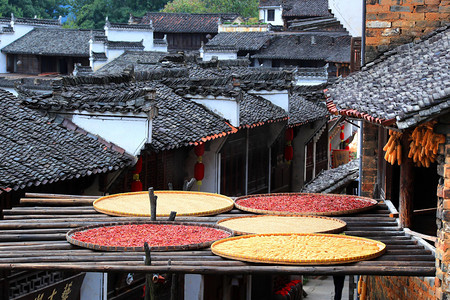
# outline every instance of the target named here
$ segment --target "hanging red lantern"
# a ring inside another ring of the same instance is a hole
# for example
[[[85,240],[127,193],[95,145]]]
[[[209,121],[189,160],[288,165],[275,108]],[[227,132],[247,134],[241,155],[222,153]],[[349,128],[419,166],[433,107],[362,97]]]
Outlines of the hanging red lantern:
[[[205,144],[203,143],[194,147],[194,153],[195,153],[197,157],[197,161],[194,167],[194,177],[197,181],[198,186],[199,184],[199,190],[202,183],[202,179],[203,181],[205,171],[205,167],[203,163],[202,162],[202,157],[204,153],[205,149]]]
[[[349,138],[345,140],[345,150],[349,150],[350,149],[349,146]]]
[[[139,175],[139,174],[142,170],[142,159],[140,156],[136,164],[135,168],[133,172],[133,180],[131,184],[131,191],[134,192],[141,191],[143,190],[143,186],[140,180]]]
[[[345,135],[344,134],[345,124],[341,125],[340,139],[342,143],[343,142],[344,142]]]
[[[285,150],[285,151],[284,155],[286,160],[290,162],[293,158],[293,147],[290,145],[286,145]]]
[[[293,129],[292,127],[288,128],[287,128],[285,132],[285,140],[288,141],[292,141],[294,136]]]
[[[194,151],[197,157],[198,156],[203,156],[205,147],[205,144],[203,143],[201,144],[200,144],[194,147]]]
[[[292,141],[294,136],[294,132],[292,127],[286,129],[285,134],[286,143],[284,155],[285,160],[289,163],[290,163],[293,158],[293,152]]]
[[[194,176],[197,181],[200,182],[199,185],[201,185],[201,182],[203,180],[204,176],[205,168],[203,163],[201,162],[196,162],[195,166],[194,167]]]

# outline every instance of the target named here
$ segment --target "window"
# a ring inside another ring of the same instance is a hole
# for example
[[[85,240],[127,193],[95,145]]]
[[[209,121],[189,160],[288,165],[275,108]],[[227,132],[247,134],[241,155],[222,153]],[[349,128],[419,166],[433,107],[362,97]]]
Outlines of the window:
[[[268,13],[267,16],[267,21],[274,21],[275,17],[275,11],[272,9],[270,9],[266,12]]]

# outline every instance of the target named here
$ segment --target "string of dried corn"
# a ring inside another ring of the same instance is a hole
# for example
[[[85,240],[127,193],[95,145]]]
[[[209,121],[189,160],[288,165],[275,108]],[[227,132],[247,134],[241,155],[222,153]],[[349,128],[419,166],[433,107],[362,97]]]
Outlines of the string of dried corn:
[[[439,134],[433,132],[433,128],[437,121],[431,121],[418,126],[414,130],[411,135],[410,149],[408,157],[413,159],[414,163],[419,167],[429,167],[431,163],[435,161],[438,151],[439,144],[444,143],[445,141],[445,135]]]
[[[402,154],[401,156],[402,150],[401,141],[402,133],[400,132],[396,132],[392,130],[389,130],[389,133],[390,137],[387,143],[383,148],[384,149],[382,150],[386,152],[384,158],[387,161],[392,165],[396,163],[397,162],[400,166],[402,162]]]

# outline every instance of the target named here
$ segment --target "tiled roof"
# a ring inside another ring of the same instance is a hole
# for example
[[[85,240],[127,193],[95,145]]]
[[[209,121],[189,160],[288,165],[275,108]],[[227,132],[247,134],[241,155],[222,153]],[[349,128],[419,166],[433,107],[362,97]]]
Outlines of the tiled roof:
[[[9,26],[2,26],[4,27],[0,27],[0,33],[13,33],[14,31],[13,27]]]
[[[396,122],[399,128],[406,128],[413,127],[424,120],[430,117],[450,108],[450,30],[448,26],[436,31],[419,41],[400,46],[386,53],[379,58],[364,67],[360,72],[354,73],[329,87],[327,92],[328,100],[328,105],[330,112],[365,119],[370,122],[388,125]]]
[[[200,14],[178,13],[171,13],[149,12],[142,18],[141,23],[148,24],[152,21],[155,32],[173,33],[177,32],[184,33],[218,33],[218,27],[219,19],[224,20],[235,20],[240,15],[235,13],[227,14]]]
[[[153,43],[157,45],[168,45],[167,40],[163,39],[153,39]]]
[[[20,24],[32,25],[49,26],[61,26],[61,23],[59,19],[48,19],[28,18],[20,18],[14,17],[13,19],[15,23]],[[11,21],[11,17],[6,17],[8,18],[0,18],[0,23],[8,23]]]
[[[229,125],[226,120],[200,105],[176,95],[169,87],[154,81],[141,81],[135,82],[123,75],[114,76],[101,76],[69,77],[63,79],[63,86],[59,88],[55,87],[53,94],[38,96],[21,92],[24,97],[23,103],[29,107],[47,111],[68,111],[81,110],[95,112],[122,112],[139,113],[149,111],[154,103],[158,108],[158,115],[153,121],[152,143],[148,146],[157,151],[176,148],[202,142],[224,136],[237,131],[237,129]],[[152,91],[156,91],[156,100],[146,99],[146,94]]]
[[[315,17],[300,19],[296,19],[288,22],[288,27],[290,30],[301,31],[317,31],[321,30],[336,31],[346,31],[340,22],[335,17],[329,16],[323,17]]]
[[[273,104],[268,100],[260,96],[243,93],[242,99],[239,105],[240,109],[240,127],[253,127],[264,124],[282,120],[286,120],[288,116],[286,111],[280,107]]]
[[[136,24],[118,23],[109,23],[108,21],[107,25],[108,23],[109,28],[116,29],[136,30],[146,30],[144,31],[152,30],[153,28],[153,26],[149,24]]]
[[[312,122],[325,117],[329,114],[326,105],[324,101],[324,96],[322,91],[317,87],[303,87],[299,88],[296,88],[291,95],[289,101],[289,115],[288,126],[297,126]]]
[[[104,52],[96,52],[92,51],[92,56],[94,60],[99,61],[97,60],[102,60],[106,61],[107,59],[106,53]]]
[[[18,54],[47,55],[51,56],[55,55],[66,56],[70,56],[89,57],[89,43],[91,32],[86,30],[77,30],[58,28],[35,28],[20,38],[0,50],[5,53]]]
[[[118,49],[135,50],[137,49],[144,50],[143,41],[137,42],[117,41],[107,41],[107,45],[109,49]]]
[[[283,3],[283,14],[282,12],[283,17],[304,17],[325,16],[332,16],[328,9],[328,0],[284,0]]]
[[[346,187],[350,183],[355,180],[359,178],[359,160],[353,160],[348,163],[340,166],[336,168],[323,171],[316,176],[313,180],[308,183],[302,188],[301,192],[312,193],[335,193]]]
[[[135,66],[134,67],[135,72],[141,72],[146,71],[153,70],[159,66],[158,64],[162,58],[163,58],[169,54],[162,52],[138,51],[125,51],[124,53],[115,59],[99,69],[96,73],[101,74],[119,74],[131,66]]]
[[[302,34],[280,35],[276,35],[271,39],[270,43],[267,47],[263,47],[257,54],[252,55],[252,58],[271,59],[305,60],[323,60],[333,62],[350,62],[351,38],[349,35],[342,35],[342,33],[304,33]]]
[[[5,91],[0,90],[0,157],[0,190],[22,189],[28,186],[52,183],[58,181],[87,176],[97,173],[103,173],[130,166],[133,162],[130,156],[123,154],[123,150],[115,146],[103,144],[95,137],[78,128],[72,123],[61,118],[53,120],[21,105],[13,95]],[[110,148],[122,150],[122,154]],[[65,128],[70,127],[75,130]]]
[[[228,124],[226,120],[207,109],[203,106],[174,94],[170,88],[161,84],[156,84],[155,86],[157,93],[156,104],[159,108],[157,117],[153,121],[153,127],[151,148],[158,151],[177,148],[210,140],[236,132],[237,129]]]
[[[259,3],[259,7],[272,6],[280,6],[282,4],[282,0],[260,0]]]
[[[83,77],[77,76],[72,80],[78,80],[79,84],[70,85],[66,84],[59,88],[55,88],[52,95],[47,94],[43,96],[25,97],[23,104],[35,108],[53,111],[68,111],[79,110],[95,112],[131,112],[136,113],[145,112],[150,110],[150,102],[145,100],[145,96],[148,92],[145,88],[145,83],[121,82],[115,82],[109,78],[110,82],[101,83],[101,77],[95,77],[87,76]],[[91,77],[93,79],[92,83],[81,83],[84,81],[88,82]]]
[[[270,38],[270,34],[263,32],[228,32],[230,33],[222,32],[224,33],[219,33],[205,45],[205,50],[216,49],[222,47],[232,47],[232,49],[241,50],[248,50],[246,51],[259,50]]]

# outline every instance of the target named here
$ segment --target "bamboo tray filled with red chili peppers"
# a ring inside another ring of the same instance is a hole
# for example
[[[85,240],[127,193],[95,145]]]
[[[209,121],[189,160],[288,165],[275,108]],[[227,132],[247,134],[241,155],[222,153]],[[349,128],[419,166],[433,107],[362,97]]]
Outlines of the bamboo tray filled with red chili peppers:
[[[278,215],[289,214],[314,215],[332,216],[357,213],[374,208],[378,203],[377,201],[369,198],[359,196],[331,194],[297,193],[274,193],[272,194],[264,194],[252,195],[240,197],[235,200],[235,207],[243,211],[264,214],[274,214]]]
[[[164,251],[187,250],[199,249],[208,247],[215,241],[234,235],[233,231],[227,228],[216,225],[198,223],[194,223],[167,221],[137,221],[133,222],[111,223],[87,226],[71,230],[66,234],[66,238],[69,243],[79,246],[95,250],[110,251],[144,251],[144,241],[150,245],[152,251]]]

